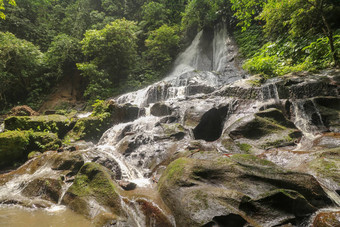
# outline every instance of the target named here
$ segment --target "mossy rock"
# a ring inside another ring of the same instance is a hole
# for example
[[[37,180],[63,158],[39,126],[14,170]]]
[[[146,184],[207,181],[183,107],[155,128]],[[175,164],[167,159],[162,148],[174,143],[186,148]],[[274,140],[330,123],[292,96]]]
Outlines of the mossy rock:
[[[316,175],[323,178],[327,178],[332,179],[340,188],[340,148],[333,148],[335,149],[330,149],[320,153],[315,159],[308,164],[309,168],[311,168],[315,173],[316,171]]]
[[[20,162],[24,161],[27,157],[27,150],[26,150],[30,142],[28,133],[23,131],[6,131],[8,132],[0,133],[0,168],[1,168],[13,165],[16,162]]]
[[[113,123],[112,119],[109,114],[105,114],[107,115],[87,117],[79,119],[76,123],[73,129],[66,136],[74,140],[81,140],[92,141],[97,142],[101,137],[103,133],[113,125]]]
[[[158,189],[163,200],[173,213],[178,226],[210,226],[209,223],[224,223],[221,219],[233,226],[234,221],[242,226],[246,224],[253,226],[270,226],[283,224],[287,221],[293,221],[290,223],[301,223],[302,219],[313,214],[316,209],[328,206],[332,203],[318,182],[312,175],[288,171],[271,162],[249,154],[236,154],[228,156],[218,153],[209,155],[210,159],[206,159],[206,154],[194,153],[190,158],[181,158],[172,162],[163,173],[158,184]],[[267,218],[269,209],[271,218]],[[287,220],[281,217],[290,217]]]
[[[62,193],[62,181],[60,180],[49,178],[38,178],[31,181],[29,182],[22,191],[22,195],[34,198],[39,197],[45,200],[48,200],[57,203]]]
[[[275,124],[283,126],[289,128],[296,128],[293,122],[289,121],[283,114],[282,111],[279,110],[275,108],[271,108],[259,112],[254,115],[261,117],[270,121]]]
[[[172,109],[170,107],[163,103],[156,103],[151,107],[150,112],[153,116],[164,116],[171,115],[172,111]]]
[[[71,130],[74,125],[75,121],[67,118],[66,116],[60,115],[43,115],[39,116],[23,116],[21,117],[15,116],[5,119],[5,130],[30,130],[42,132],[49,131],[47,132],[57,133],[60,138],[64,137],[69,130]]]
[[[237,143],[242,150],[248,152],[252,146],[258,149],[265,149],[281,147],[286,146],[293,146],[297,140],[302,137],[302,132],[297,129],[293,123],[286,118],[280,110],[272,108],[257,113],[253,115],[242,118],[237,121],[228,128],[226,129],[224,134],[221,138],[231,138]]]
[[[32,159],[36,157],[37,157],[42,154],[41,152],[37,151],[33,151],[29,153],[27,157],[28,160]]]
[[[28,131],[29,136],[30,144],[28,147],[29,152],[30,151],[35,150],[43,152],[43,151],[52,150],[56,150],[61,147],[62,143],[60,139],[58,138],[57,134],[53,133],[45,132],[36,132]]]
[[[58,138],[56,134],[44,132],[22,131],[7,131],[0,134],[0,168],[8,166],[12,166],[16,162],[20,163],[26,161],[28,154],[32,151],[39,151],[41,152],[49,150],[56,150],[61,146],[61,142]]]
[[[90,163],[85,164],[80,170],[77,175],[72,186],[68,190],[65,195],[62,202],[75,211],[91,218],[96,218],[91,215],[97,212],[99,208],[110,210],[114,215],[121,216],[122,214],[121,203],[119,194],[117,192],[117,185],[112,181],[111,176],[108,170],[104,167],[96,163]],[[96,204],[96,207],[93,207],[93,204]],[[96,212],[95,212],[91,209],[96,209]]]
[[[314,102],[317,106],[319,112],[322,118],[322,121],[325,126],[331,131],[338,132],[340,131],[340,98],[334,97],[319,97],[314,99]]]

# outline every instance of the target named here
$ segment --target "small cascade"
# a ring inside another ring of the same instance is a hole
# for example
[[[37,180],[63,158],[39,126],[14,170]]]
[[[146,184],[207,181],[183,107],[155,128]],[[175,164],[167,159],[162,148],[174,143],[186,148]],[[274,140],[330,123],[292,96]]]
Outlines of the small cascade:
[[[312,100],[296,100],[293,104],[293,108],[295,116],[295,120],[294,122],[296,126],[308,136],[314,138],[316,135],[325,130],[325,127],[320,114],[315,104]]]
[[[121,198],[121,205],[123,210],[128,214],[129,218],[129,220],[133,226],[140,227],[146,227],[145,222],[146,224],[146,218],[145,216],[139,208],[135,201],[131,201],[126,198],[122,197],[124,198]]]
[[[265,101],[270,99],[274,99],[275,101],[279,101],[279,96],[278,91],[276,85],[277,84],[268,84],[270,85],[265,85],[261,87],[262,91],[262,100]]]
[[[10,200],[17,201],[25,201],[30,200],[21,194],[21,193],[24,188],[28,185],[28,183],[36,179],[41,178],[47,177],[51,178],[56,174],[51,169],[48,162],[45,165],[40,168],[32,174],[23,174],[13,178],[5,183],[4,185],[0,186],[0,201],[6,201]],[[28,202],[32,204],[33,201]]]
[[[4,131],[4,123],[0,123],[0,133]]]
[[[57,203],[57,205],[61,205],[61,203],[68,189],[72,186],[73,182],[68,182],[70,183],[66,183],[62,185],[62,190],[61,194]]]

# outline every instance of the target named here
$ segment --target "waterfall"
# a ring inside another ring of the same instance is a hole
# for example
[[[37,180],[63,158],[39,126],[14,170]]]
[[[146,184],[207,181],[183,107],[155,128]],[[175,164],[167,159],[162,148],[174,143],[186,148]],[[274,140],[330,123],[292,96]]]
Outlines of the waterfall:
[[[200,31],[196,36],[189,47],[183,52],[179,54],[174,63],[173,69],[162,81],[149,86],[143,89],[120,96],[115,100],[119,103],[130,103],[142,107],[148,106],[148,104],[161,101],[183,99],[191,95],[188,91],[188,87],[193,86],[213,87],[216,88],[225,84],[233,82],[241,78],[241,71],[235,66],[234,58],[237,52],[236,46],[229,35],[225,24],[217,24],[213,32],[207,31]]]

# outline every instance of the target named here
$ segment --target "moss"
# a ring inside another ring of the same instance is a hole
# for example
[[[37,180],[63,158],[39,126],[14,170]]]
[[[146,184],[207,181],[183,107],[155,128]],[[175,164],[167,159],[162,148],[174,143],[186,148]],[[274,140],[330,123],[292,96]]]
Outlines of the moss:
[[[31,130],[41,132],[48,132],[57,133],[60,138],[64,136],[74,125],[74,121],[72,121],[65,116],[61,115],[44,115],[40,116],[21,117],[15,116],[5,119],[5,130]]]
[[[29,153],[27,157],[28,161],[29,160],[38,156],[42,154],[42,153],[37,151],[33,151]]]
[[[247,154],[235,154],[231,156],[231,159],[237,162],[241,163],[245,163],[251,165],[258,165],[270,167],[275,167],[277,166],[273,163],[267,160],[263,159],[261,159],[253,155]]]
[[[201,207],[196,207],[199,209],[197,210],[208,209],[209,207],[208,200],[208,196],[206,192],[204,192],[201,190],[196,190],[192,192],[194,195],[193,200],[194,198],[195,202],[200,202]]]
[[[317,174],[318,175],[322,177],[330,178],[333,180],[340,186],[340,149],[338,148],[334,148],[336,149],[331,149],[321,153],[318,157],[311,162],[309,163],[309,167],[314,170]]]
[[[0,167],[10,166],[17,162],[19,163],[27,160],[29,151],[37,151],[56,150],[61,146],[61,142],[58,138],[56,134],[45,132],[21,131],[7,131],[0,134]]]
[[[46,151],[49,150],[56,150],[61,147],[62,144],[60,139],[58,138],[57,134],[53,133],[45,132],[38,132],[28,131],[28,133],[30,141],[30,146],[27,148],[30,150]]]
[[[279,110],[274,108],[269,108],[271,109],[264,110],[257,113],[256,112],[256,116],[258,116],[267,120],[273,123],[274,124],[282,126],[289,128],[296,128],[293,122],[289,121],[283,114],[282,111]]]
[[[93,199],[99,204],[108,208],[115,214],[121,215],[120,198],[117,192],[117,187],[111,179],[111,176],[106,168],[96,163],[90,163],[85,164],[80,170],[75,179],[73,185],[69,189],[65,195],[64,202],[77,212],[89,215],[89,209],[88,205],[89,201]]]
[[[159,181],[158,185],[159,189],[165,181],[166,181],[171,184],[181,179],[182,176],[186,165],[189,165],[190,161],[190,159],[186,158],[179,158],[168,165],[168,166],[162,175]]]
[[[29,136],[27,132],[21,131],[6,131],[8,132],[0,133],[0,168],[12,165],[16,162],[24,161],[27,157],[27,154],[26,149],[28,146],[30,141],[29,140]]]
[[[251,145],[244,143],[236,143],[237,146],[243,151],[248,153],[251,149],[253,147]]]
[[[113,123],[110,117],[110,114],[105,114],[101,116],[96,116],[79,119],[72,130],[68,133],[67,138],[71,138],[74,140],[86,140],[95,141],[99,140],[103,133],[112,126]]]
[[[162,127],[164,131],[164,133],[170,136],[171,135],[179,132],[183,132],[185,131],[184,127],[180,124],[178,123],[174,123],[176,124],[162,124]]]

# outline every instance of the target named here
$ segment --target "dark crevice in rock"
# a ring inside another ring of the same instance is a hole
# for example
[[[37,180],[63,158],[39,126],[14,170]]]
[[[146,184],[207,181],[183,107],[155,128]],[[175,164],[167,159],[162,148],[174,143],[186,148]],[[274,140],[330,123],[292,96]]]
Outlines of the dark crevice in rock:
[[[242,227],[248,222],[239,215],[233,214],[228,214],[230,215],[216,216],[214,217],[212,221],[202,226],[203,227]]]
[[[214,108],[205,113],[202,117],[199,124],[193,129],[194,137],[196,139],[202,139],[210,142],[219,139],[222,133],[223,128],[223,124],[227,115],[229,110],[229,106],[225,106],[218,109]]]

